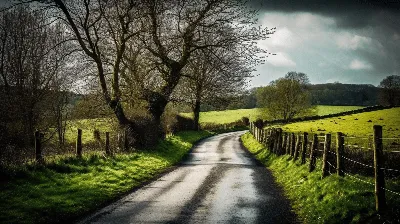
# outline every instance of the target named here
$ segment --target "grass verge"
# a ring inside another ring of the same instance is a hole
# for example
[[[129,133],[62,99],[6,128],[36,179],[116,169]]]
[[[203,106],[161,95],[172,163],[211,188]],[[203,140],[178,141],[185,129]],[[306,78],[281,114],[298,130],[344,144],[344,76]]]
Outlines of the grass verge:
[[[362,222],[373,223],[384,223],[384,221],[391,220],[387,223],[396,223],[399,221],[398,208],[400,201],[398,197],[389,198],[388,203],[389,207],[388,214],[378,215],[375,211],[374,186],[357,181],[349,177],[339,178],[335,174],[321,179],[321,161],[317,161],[317,170],[311,173],[308,172],[308,164],[302,165],[297,161],[293,162],[290,156],[277,156],[269,151],[261,144],[256,141],[250,133],[246,133],[241,138],[244,145],[256,158],[271,170],[278,183],[284,188],[285,194],[291,201],[293,208],[297,214],[304,223],[358,223]],[[373,183],[373,178],[356,175],[353,176],[361,180]]]
[[[188,152],[196,141],[214,134],[206,131],[187,131],[181,132],[162,141],[153,149],[127,154],[120,154],[107,158],[97,155],[85,156],[81,159],[73,158],[61,159],[41,166],[27,165],[12,171],[11,170],[3,171],[0,175],[4,181],[0,181],[0,223],[59,223],[77,219],[88,213],[97,209],[145,183],[180,161],[184,155]]]

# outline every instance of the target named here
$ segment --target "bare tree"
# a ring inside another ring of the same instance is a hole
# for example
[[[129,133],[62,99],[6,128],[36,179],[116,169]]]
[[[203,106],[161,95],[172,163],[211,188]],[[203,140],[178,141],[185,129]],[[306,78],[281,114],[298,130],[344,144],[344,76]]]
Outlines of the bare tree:
[[[41,2],[51,9],[55,10],[54,16],[59,18],[67,24],[73,39],[79,44],[80,50],[93,61],[97,70],[98,81],[102,91],[105,102],[114,112],[118,120],[121,125],[129,125],[130,123],[124,112],[121,102],[120,79],[120,69],[127,42],[139,33],[141,28],[140,24],[139,7],[140,3],[136,1],[100,0],[95,1],[85,0],[81,1],[75,0],[67,1],[59,0],[39,1],[36,2]],[[107,81],[109,73],[111,75],[110,79],[111,85]]]
[[[142,92],[142,96],[148,103],[148,110],[158,123],[167,104],[170,100],[176,86],[178,85],[186,67],[195,53],[200,50],[209,50],[230,52],[249,60],[264,60],[257,54],[266,52],[257,47],[256,40],[264,39],[268,37],[273,31],[266,28],[254,27],[256,23],[255,17],[257,12],[249,10],[244,1],[213,0],[211,1],[202,0],[190,1],[168,1],[146,0],[144,2],[146,13],[145,32],[141,33],[141,41],[146,50],[154,57],[149,58],[150,65],[146,73],[156,75],[153,85],[145,86]]]
[[[65,53],[61,54],[63,45],[63,34],[55,24],[49,25],[48,17],[45,13],[38,11],[34,11],[26,7],[22,6],[4,11],[3,10],[2,15],[0,35],[1,43],[0,55],[1,63],[1,78],[0,85],[4,86],[3,106],[5,116],[3,122],[11,134],[15,136],[22,136],[32,144],[33,138],[32,132],[37,128],[40,128],[48,111],[46,100],[49,98],[52,85],[57,78],[57,74],[65,62]]]
[[[202,50],[195,53],[186,68],[183,83],[178,89],[182,89],[177,97],[182,99],[179,101],[189,101],[194,115],[194,129],[199,129],[199,121],[201,104],[206,103],[212,104],[221,99],[238,96],[245,89],[247,82],[247,78],[252,77],[252,64],[247,61],[242,61],[239,55],[232,54],[232,52],[220,50],[216,51]]]

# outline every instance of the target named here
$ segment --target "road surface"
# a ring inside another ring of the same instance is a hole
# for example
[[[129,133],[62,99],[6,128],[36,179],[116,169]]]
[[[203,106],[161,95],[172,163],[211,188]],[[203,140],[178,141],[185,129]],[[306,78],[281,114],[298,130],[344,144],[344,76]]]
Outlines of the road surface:
[[[284,198],[281,190],[273,180],[271,173],[257,162],[240,144],[239,136],[245,132],[234,132],[219,135],[206,139],[197,144],[182,163],[175,169],[149,184],[81,221],[81,223],[113,223],[117,224],[130,223],[297,223],[296,217],[292,212],[288,200]]]

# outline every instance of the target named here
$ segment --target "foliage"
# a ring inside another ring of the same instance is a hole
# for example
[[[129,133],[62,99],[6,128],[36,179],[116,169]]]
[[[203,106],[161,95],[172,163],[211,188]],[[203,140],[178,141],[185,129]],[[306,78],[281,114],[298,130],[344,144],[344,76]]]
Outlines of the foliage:
[[[310,97],[305,84],[300,82],[307,82],[307,76],[302,73],[289,72],[285,77],[274,81],[268,86],[257,89],[257,102],[259,107],[264,107],[268,108],[269,114],[276,119],[281,119],[289,121],[296,116],[306,113],[311,107]]]
[[[285,194],[291,201],[295,212],[304,223],[350,223],[369,222],[373,223],[379,221],[379,216],[376,216],[375,210],[374,187],[366,184],[362,182],[358,182],[349,177],[341,178],[335,175],[331,175],[322,179],[320,171],[321,161],[317,160],[317,170],[311,173],[308,172],[308,164],[302,165],[298,162],[293,162],[289,156],[284,156],[278,157],[256,141],[250,133],[246,133],[241,138],[245,147],[260,161],[271,170],[278,183],[283,186]],[[389,200],[389,207],[396,207],[400,201],[396,197]],[[373,182],[372,178],[356,175],[356,177],[364,181]]]
[[[308,86],[311,96],[313,106],[314,105],[322,104],[323,105],[344,105],[351,106],[349,105],[366,106],[372,106],[378,104],[378,96],[379,88],[374,86],[370,84],[353,84],[331,83],[324,84],[316,84]]]
[[[0,221],[6,223],[59,223],[78,218],[101,207],[153,178],[181,160],[194,143],[200,139],[211,135],[211,132],[181,132],[162,141],[153,149],[129,154],[119,154],[108,158],[97,155],[84,155],[82,159],[72,158],[65,158],[40,166],[30,165],[1,173],[2,180],[8,180],[0,185]]]
[[[400,105],[400,76],[398,75],[390,75],[392,76],[388,76],[381,81],[379,85],[380,89],[380,101],[382,105],[390,105],[388,106]]]
[[[250,121],[248,117],[242,117],[242,121],[247,127],[250,123]]]

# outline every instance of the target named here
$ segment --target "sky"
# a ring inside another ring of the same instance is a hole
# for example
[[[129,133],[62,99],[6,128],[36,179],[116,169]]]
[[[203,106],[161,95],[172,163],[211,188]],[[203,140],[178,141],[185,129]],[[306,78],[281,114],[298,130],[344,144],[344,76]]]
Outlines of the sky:
[[[271,81],[284,76],[288,71],[294,71],[306,73],[313,84],[334,82],[358,84],[372,84],[376,86],[386,77],[390,75],[400,75],[400,0],[305,0],[301,1],[287,0],[253,0],[249,3],[259,10],[259,24],[271,28],[276,27],[276,31],[269,39],[258,42],[259,46],[277,55],[269,56],[266,63],[257,67],[256,77],[252,79],[251,86],[267,86]]]
[[[268,40],[259,41],[259,46],[277,55],[269,56],[265,64],[258,66],[250,85],[254,86],[266,86],[272,81],[284,76],[288,71],[294,71],[306,73],[313,84],[334,82],[360,84],[372,84],[376,86],[386,77],[390,75],[400,75],[400,0],[249,0],[249,4],[259,10],[259,25],[271,28],[276,27],[276,31]],[[10,4],[11,0],[0,0],[0,7]]]

